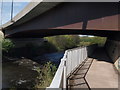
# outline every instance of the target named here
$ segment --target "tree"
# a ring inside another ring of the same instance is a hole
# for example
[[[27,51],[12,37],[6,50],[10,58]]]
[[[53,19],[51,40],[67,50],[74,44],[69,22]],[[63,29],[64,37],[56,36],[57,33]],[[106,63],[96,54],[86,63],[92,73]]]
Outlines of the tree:
[[[77,47],[80,41],[80,40],[79,36],[73,35],[61,35],[57,36],[49,37],[44,38],[47,39],[49,43],[53,44],[59,51],[63,50],[62,51],[70,48]]]

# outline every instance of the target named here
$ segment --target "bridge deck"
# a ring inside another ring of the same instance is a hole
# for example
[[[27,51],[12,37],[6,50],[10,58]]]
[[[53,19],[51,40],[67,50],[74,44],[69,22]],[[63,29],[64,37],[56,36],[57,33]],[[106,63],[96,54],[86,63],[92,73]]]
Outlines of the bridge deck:
[[[70,76],[69,76],[67,80],[68,84],[67,86],[69,89],[78,88],[85,88],[85,90],[92,90],[92,88],[118,88],[118,74],[114,68],[113,64],[112,63],[109,58],[106,54],[103,48],[98,48],[95,52],[91,57],[92,58],[89,58],[79,66],[77,70]]]

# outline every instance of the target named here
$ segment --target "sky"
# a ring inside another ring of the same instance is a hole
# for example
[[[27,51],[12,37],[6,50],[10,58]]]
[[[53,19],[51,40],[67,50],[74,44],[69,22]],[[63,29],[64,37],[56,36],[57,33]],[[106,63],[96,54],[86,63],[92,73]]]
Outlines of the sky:
[[[2,0],[0,0],[0,25],[3,24],[4,24],[10,20],[11,20],[11,10],[12,2],[2,2]],[[13,2],[13,17],[18,14],[21,10],[25,8],[25,6],[30,2]],[[2,7],[2,11],[1,9]],[[12,1],[13,0],[11,0],[11,1]]]

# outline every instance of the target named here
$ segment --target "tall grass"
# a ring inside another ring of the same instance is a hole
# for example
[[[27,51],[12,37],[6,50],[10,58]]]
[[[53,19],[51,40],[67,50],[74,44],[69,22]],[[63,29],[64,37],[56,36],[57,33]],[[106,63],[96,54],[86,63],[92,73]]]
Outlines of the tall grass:
[[[42,68],[36,68],[36,70],[38,73],[38,75],[36,83],[35,88],[45,88],[49,86],[52,81],[53,78],[57,69],[56,66],[49,61],[50,62],[46,62],[48,63],[44,64]]]

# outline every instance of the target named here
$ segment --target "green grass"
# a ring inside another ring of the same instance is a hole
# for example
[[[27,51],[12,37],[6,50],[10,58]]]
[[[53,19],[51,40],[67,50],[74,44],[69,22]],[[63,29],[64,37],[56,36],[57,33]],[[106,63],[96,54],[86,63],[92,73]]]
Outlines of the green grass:
[[[105,37],[98,37],[94,36],[96,37],[80,37],[80,44],[78,45],[83,46],[88,46],[94,44],[98,44],[98,46],[104,46],[105,43],[107,38]]]

